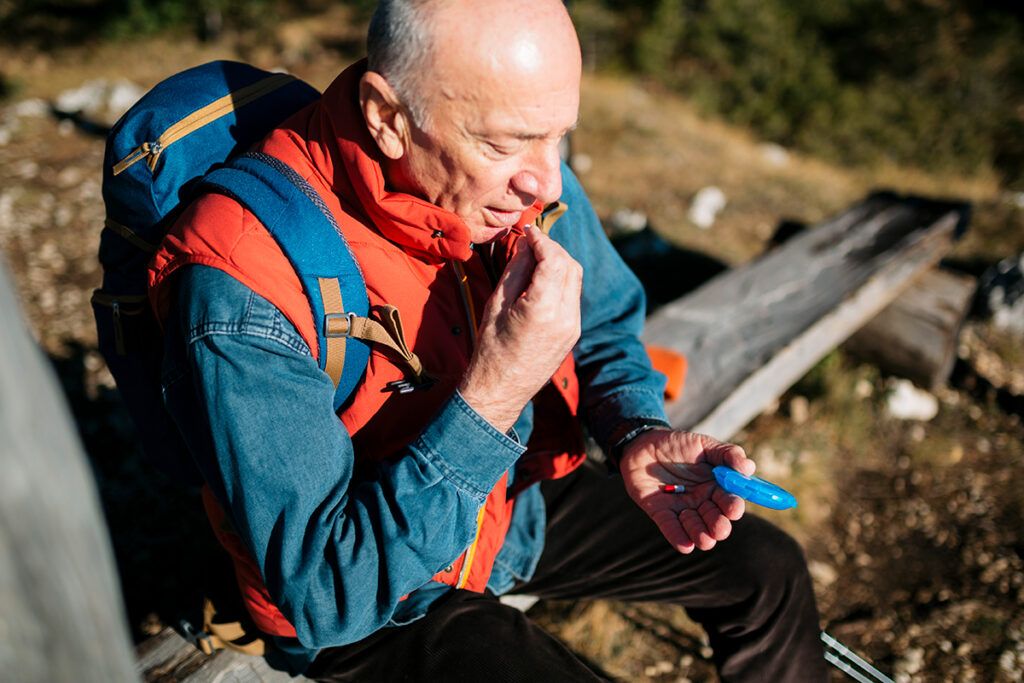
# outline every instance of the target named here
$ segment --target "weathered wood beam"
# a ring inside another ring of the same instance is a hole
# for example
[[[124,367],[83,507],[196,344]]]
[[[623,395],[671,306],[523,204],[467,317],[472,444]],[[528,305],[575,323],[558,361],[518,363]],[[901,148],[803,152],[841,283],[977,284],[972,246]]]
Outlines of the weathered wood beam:
[[[136,681],[125,614],[111,550],[94,482],[71,418],[52,373],[26,329],[10,283],[0,263],[0,391],[0,567],[0,679],[23,682],[78,681]]]
[[[965,228],[970,209],[965,205],[877,192],[837,217],[794,238],[755,261],[719,275],[698,290],[658,310],[648,321],[643,340],[683,352],[690,362],[684,395],[666,408],[674,425],[728,439],[769,405],[821,359],[895,299],[916,276],[937,262],[950,248],[957,234]]]
[[[921,275],[892,303],[846,342],[844,349],[876,365],[885,372],[909,379],[925,389],[935,389],[946,383],[954,367],[960,331],[970,308],[977,284],[976,278],[938,268],[932,268]]]

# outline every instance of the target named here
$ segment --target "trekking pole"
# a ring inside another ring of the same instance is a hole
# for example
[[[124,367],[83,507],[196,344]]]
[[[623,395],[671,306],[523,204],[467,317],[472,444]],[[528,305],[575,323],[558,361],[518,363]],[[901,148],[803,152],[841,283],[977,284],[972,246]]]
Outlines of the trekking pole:
[[[895,682],[832,636],[823,631],[820,635],[821,640],[825,646],[825,660],[859,683],[893,683]]]

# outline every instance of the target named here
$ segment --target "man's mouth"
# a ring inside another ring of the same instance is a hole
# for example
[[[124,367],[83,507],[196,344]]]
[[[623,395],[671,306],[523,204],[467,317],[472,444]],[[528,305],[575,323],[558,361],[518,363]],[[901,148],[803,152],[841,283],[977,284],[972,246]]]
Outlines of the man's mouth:
[[[485,210],[490,215],[492,227],[512,227],[520,220],[523,210],[505,210],[494,207],[486,207]]]

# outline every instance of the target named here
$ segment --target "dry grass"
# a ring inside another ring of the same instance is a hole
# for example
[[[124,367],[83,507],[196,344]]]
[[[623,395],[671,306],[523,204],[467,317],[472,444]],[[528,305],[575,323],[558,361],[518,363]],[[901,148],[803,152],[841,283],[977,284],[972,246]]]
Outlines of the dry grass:
[[[689,103],[654,86],[614,78],[590,76],[584,82],[580,126],[573,141],[574,151],[591,157],[592,169],[581,175],[599,213],[606,216],[623,207],[645,211],[658,231],[677,244],[705,252],[735,265],[759,254],[782,218],[813,224],[833,215],[875,188],[888,188],[901,192],[964,198],[974,201],[994,200],[999,192],[994,179],[930,175],[918,170],[901,168],[845,169],[788,151],[786,162],[775,161],[769,149],[745,131],[720,122],[701,118]],[[713,228],[701,231],[686,218],[690,201],[697,191],[712,184],[721,188],[729,201]]]

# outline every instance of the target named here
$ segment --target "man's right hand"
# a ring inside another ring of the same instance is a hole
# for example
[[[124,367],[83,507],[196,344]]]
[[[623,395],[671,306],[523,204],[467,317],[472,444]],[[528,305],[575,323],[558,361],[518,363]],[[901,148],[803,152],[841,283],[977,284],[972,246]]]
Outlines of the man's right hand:
[[[528,229],[484,310],[478,337],[478,343],[459,389],[467,403],[499,431],[505,432],[512,426],[526,404],[554,374],[580,336],[581,322],[580,306],[582,283],[582,268],[560,245],[537,229]]]

